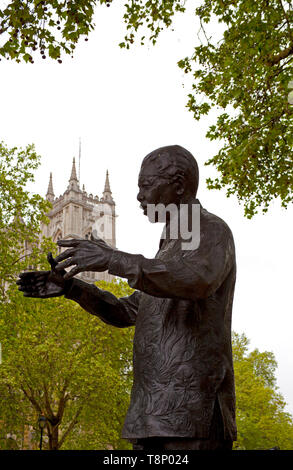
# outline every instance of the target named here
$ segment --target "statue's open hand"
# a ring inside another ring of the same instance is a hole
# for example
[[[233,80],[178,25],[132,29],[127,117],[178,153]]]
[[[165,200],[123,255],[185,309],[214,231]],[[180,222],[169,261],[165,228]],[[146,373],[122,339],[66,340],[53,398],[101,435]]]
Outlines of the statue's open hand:
[[[19,285],[18,289],[24,293],[22,294],[26,297],[45,298],[56,297],[64,295],[66,282],[64,278],[65,271],[55,271],[55,267],[56,263],[50,252],[48,255],[48,261],[50,262],[52,269],[51,271],[43,271],[25,272],[20,274],[18,279],[16,283]]]
[[[107,270],[113,251],[113,249],[102,239],[91,236],[91,240],[81,239],[60,240],[56,243],[62,247],[71,247],[59,255],[54,259],[58,263],[56,267],[56,271],[59,272],[71,266],[76,266],[64,275],[64,279],[69,279],[81,272],[88,271],[103,271]]]

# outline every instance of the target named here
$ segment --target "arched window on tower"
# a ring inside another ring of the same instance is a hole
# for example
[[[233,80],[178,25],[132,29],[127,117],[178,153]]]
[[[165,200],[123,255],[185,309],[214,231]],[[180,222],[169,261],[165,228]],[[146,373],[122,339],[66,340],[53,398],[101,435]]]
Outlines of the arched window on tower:
[[[57,241],[62,240],[62,234],[59,230],[58,232],[54,238],[54,242],[57,243]],[[58,254],[62,253],[61,252],[61,248],[59,245],[57,249],[58,250]]]
[[[61,252],[61,248],[62,247],[58,246],[58,254],[62,253]],[[58,236],[57,241],[61,240],[62,238],[61,234],[59,235]]]

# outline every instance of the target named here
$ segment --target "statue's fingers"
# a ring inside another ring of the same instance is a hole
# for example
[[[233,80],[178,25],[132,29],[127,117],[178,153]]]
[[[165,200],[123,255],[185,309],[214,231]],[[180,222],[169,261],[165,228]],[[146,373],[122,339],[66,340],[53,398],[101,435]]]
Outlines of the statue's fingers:
[[[21,272],[19,275],[19,277],[24,278],[36,273],[38,272],[36,271],[23,271],[25,272]]]
[[[50,271],[33,271],[29,272],[26,272],[19,274],[19,277],[17,281],[16,282],[20,281],[25,283],[26,282],[28,283],[35,282],[35,280],[42,278],[44,279],[48,275]]]
[[[45,283],[46,278],[44,277],[40,278],[34,277],[33,279],[27,278],[29,279],[21,280],[17,281],[17,285],[19,285],[29,290],[33,290],[36,287],[43,286]]]
[[[36,284],[36,280],[33,280],[33,282],[30,282],[29,280],[25,280],[27,281],[20,282],[18,285],[25,290],[32,291],[34,288]]]
[[[67,247],[74,247],[78,246],[78,245],[82,239],[70,239],[68,240],[58,240],[57,242],[58,246]]]
[[[24,272],[19,274],[19,277],[22,281],[23,280],[29,279],[35,276],[36,272],[30,271],[32,272]]]
[[[57,264],[65,259],[73,256],[75,252],[75,250],[71,248],[71,249],[66,250],[62,253],[57,256],[54,261],[55,261],[55,268]]]
[[[47,260],[51,266],[52,269],[54,269],[57,263],[55,259],[53,257],[52,252],[49,252],[47,255]]]
[[[22,286],[18,288],[19,291],[23,293],[24,296],[33,296],[35,293],[32,289],[28,288],[26,287],[28,286]]]
[[[58,264],[55,269],[57,271],[61,271],[65,269],[70,266],[75,265],[76,263],[73,259],[72,257],[71,259],[70,259]]]
[[[16,282],[17,285],[24,286],[29,286],[34,285],[32,284],[36,281],[34,280],[33,279],[33,283],[31,279],[27,278],[24,279],[18,279]]]
[[[39,272],[33,273],[34,275],[32,276],[28,276],[27,279],[28,282],[34,283],[40,280],[41,280],[45,281],[43,280],[47,279],[48,275],[51,272],[49,271],[45,271],[43,272]]]
[[[71,270],[64,275],[64,279],[66,280],[70,279],[74,276],[80,272],[81,272],[80,268],[76,266],[76,267]]]

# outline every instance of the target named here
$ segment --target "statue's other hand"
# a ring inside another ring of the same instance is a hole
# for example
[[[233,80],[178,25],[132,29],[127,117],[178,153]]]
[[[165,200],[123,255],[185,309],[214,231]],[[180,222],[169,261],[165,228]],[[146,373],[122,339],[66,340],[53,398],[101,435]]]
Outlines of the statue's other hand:
[[[61,296],[65,294],[65,289],[71,281],[67,281],[63,278],[67,271],[63,270],[56,272],[55,267],[57,264],[50,251],[47,256],[47,260],[51,266],[51,271],[38,271],[21,273],[17,281],[18,289],[23,292],[24,297],[47,298]]]
[[[114,249],[103,240],[92,237],[91,240],[85,239],[74,239],[58,240],[57,243],[59,247],[67,247],[68,249],[59,254],[54,261],[55,265],[54,270],[59,273],[72,266],[76,266],[64,274],[64,279],[68,280],[77,274],[86,271],[100,272],[107,270]]]
[[[38,271],[21,273],[17,281],[18,289],[23,292],[24,297],[47,298],[61,296],[65,294],[65,290],[72,281],[67,281],[63,278],[67,271],[63,270],[56,272],[55,267],[57,263],[50,252],[46,258],[51,266],[51,271]]]
[[[17,282],[19,291],[22,291],[24,296],[26,297],[45,298],[56,297],[64,295],[65,282],[63,276],[53,271],[37,271],[33,272],[25,272],[20,274]]]

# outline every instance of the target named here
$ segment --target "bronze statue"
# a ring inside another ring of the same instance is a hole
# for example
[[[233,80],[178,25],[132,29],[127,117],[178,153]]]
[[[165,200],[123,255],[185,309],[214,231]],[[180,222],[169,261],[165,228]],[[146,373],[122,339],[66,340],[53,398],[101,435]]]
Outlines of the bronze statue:
[[[183,450],[189,449],[202,450],[231,449],[236,436],[234,379],[231,340],[231,319],[236,270],[235,253],[232,233],[224,221],[204,209],[196,198],[198,183],[198,168],[195,159],[186,149],[176,145],[157,149],[146,156],[142,163],[138,181],[139,191],[137,198],[146,216],[150,205],[176,206],[188,208],[188,225],[190,229],[190,210],[197,205],[200,217],[197,228],[200,236],[199,245],[194,249],[183,249],[183,238],[181,232],[176,239],[170,235],[171,216],[167,217],[163,236],[155,258],[147,259],[141,255],[130,254],[114,249],[98,238],[64,240],[58,241],[58,245],[68,248],[54,259],[49,258],[52,268],[49,272],[26,272],[20,275],[19,288],[25,296],[46,298],[61,295],[77,302],[87,311],[100,317],[104,322],[119,327],[136,326],[135,330],[133,358],[134,378],[130,404],[121,436],[132,442],[134,449]],[[130,286],[137,290],[130,296],[118,299],[114,295],[73,277],[83,271],[105,271],[127,279]],[[70,272],[64,270],[73,266]]]

